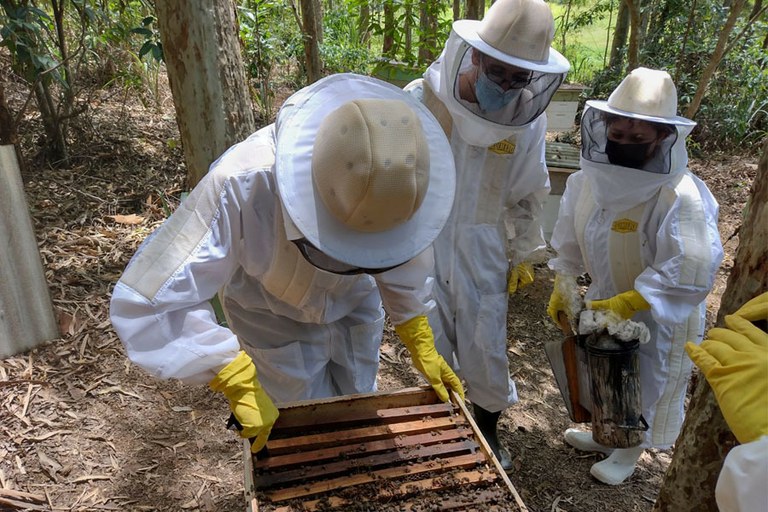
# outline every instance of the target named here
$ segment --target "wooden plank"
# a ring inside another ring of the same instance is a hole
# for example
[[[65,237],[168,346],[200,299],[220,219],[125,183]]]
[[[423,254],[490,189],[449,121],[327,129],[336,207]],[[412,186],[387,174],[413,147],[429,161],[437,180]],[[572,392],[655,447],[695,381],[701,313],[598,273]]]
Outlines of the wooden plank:
[[[346,444],[352,439],[358,442],[363,442],[391,438],[403,435],[409,435],[451,428],[466,425],[467,420],[459,416],[440,418],[427,418],[420,420],[394,424],[343,430],[274,440],[270,439],[267,444],[269,453],[277,455],[311,449],[315,449]]]
[[[472,416],[469,412],[464,402],[461,398],[455,391],[451,391],[452,395],[452,400],[459,405],[468,421],[471,425],[481,446],[481,449],[496,468],[502,480],[509,490],[513,497],[521,512],[528,512],[527,508],[505,471],[487,443],[480,431]]]
[[[279,472],[263,473],[254,477],[257,488],[271,487],[301,480],[305,482],[312,480],[340,474],[348,474],[355,470],[380,467],[397,463],[408,464],[413,460],[438,458],[443,459],[459,454],[474,453],[479,449],[478,444],[474,441],[465,440],[456,442],[419,447],[414,447],[405,451],[393,451],[329,463],[303,467]]]
[[[395,478],[421,474],[436,471],[446,471],[454,468],[471,467],[487,462],[486,457],[480,453],[475,453],[443,460],[431,461],[410,465],[406,467],[399,467],[387,468],[356,475],[352,475],[279,490],[266,492],[265,496],[272,502],[278,502],[327,492],[373,482],[378,480]]]
[[[548,167],[556,167],[575,170],[580,169],[580,148],[572,144],[557,142],[545,142],[545,160]]]
[[[406,449],[411,446],[420,445],[427,446],[432,444],[470,438],[475,435],[471,429],[463,427],[459,427],[455,429],[433,431],[428,433],[397,437],[376,441],[346,445],[281,455],[271,455],[263,459],[253,461],[252,467],[259,471],[282,469],[292,466],[313,463],[317,463],[338,458],[346,458],[364,454],[373,454],[391,450]]]
[[[331,422],[333,418],[346,414],[348,410],[361,411],[376,411],[385,409],[434,404],[440,402],[431,387],[415,387],[413,388],[406,388],[389,393],[370,393],[344,396],[312,401],[311,406],[305,402],[292,402],[275,404],[280,410],[280,415],[274,426],[273,431],[285,430],[295,427],[305,427]]]
[[[282,424],[278,427],[273,427],[271,438],[278,438],[309,430],[325,430],[344,428],[352,425],[369,424],[388,424],[406,421],[410,418],[421,418],[425,416],[437,417],[448,416],[454,413],[456,408],[453,404],[440,402],[426,405],[414,405],[403,407],[375,408],[371,407],[359,408],[348,407],[336,409],[332,415],[323,415],[319,418],[309,413],[302,418],[293,418],[291,425]]]
[[[242,441],[243,448],[244,478],[244,492],[246,503],[246,512],[258,512],[258,501],[256,495],[256,488],[254,482],[253,456],[250,449],[250,440],[244,438]]]
[[[394,488],[382,488],[377,497],[377,501],[389,502],[415,495],[421,495],[425,492],[447,490],[454,487],[457,481],[467,486],[492,483],[498,480],[498,476],[491,469],[479,469],[481,470],[459,471],[451,474],[449,479],[442,477],[430,478],[402,483]],[[355,502],[346,498],[335,496],[302,502],[302,509],[311,512],[336,508],[343,509]],[[290,506],[277,506],[273,512],[290,512],[295,509]]]

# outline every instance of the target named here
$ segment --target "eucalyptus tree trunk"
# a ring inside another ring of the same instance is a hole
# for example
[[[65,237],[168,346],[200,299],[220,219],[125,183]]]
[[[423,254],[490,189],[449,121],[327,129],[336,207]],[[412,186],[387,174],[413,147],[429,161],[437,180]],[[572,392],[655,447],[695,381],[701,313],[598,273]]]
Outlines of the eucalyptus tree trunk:
[[[710,81],[726,52],[726,46],[730,35],[742,10],[746,4],[746,0],[735,0],[731,3],[729,15],[721,31],[714,51],[707,66],[701,74],[697,88],[693,98],[686,111],[685,116],[690,119],[694,118],[700,106]]]
[[[433,61],[437,57],[436,53],[437,31],[437,18],[440,7],[439,0],[423,0],[420,4],[420,36],[418,58],[419,65],[423,66]]]
[[[722,415],[710,386],[704,378],[697,378],[681,433],[677,440],[673,458],[652,511],[657,512],[718,512],[714,496],[715,486],[726,455],[737,443]],[[742,224],[739,230],[739,244],[718,314],[717,324],[721,325],[725,315],[734,312],[747,301],[768,290],[768,138],[763,146],[763,153]]]
[[[370,31],[370,3],[366,0],[362,0],[359,7],[358,24],[358,40],[362,45],[369,46],[371,34]]]
[[[18,143],[18,137],[17,124],[13,114],[8,106],[6,101],[3,82],[0,82],[0,146],[14,146],[18,168],[23,176],[25,169],[25,165]]]
[[[466,10],[465,19],[472,19],[477,20],[481,19],[483,12],[484,6],[484,2],[480,0],[466,0]]]
[[[611,51],[608,65],[610,69],[619,71],[623,64],[623,58],[627,44],[630,25],[629,9],[624,0],[619,0],[618,5],[618,10],[611,47]]]
[[[640,0],[624,0],[627,6],[630,20],[630,32],[628,49],[627,53],[628,67],[628,72],[633,70],[639,66],[639,57],[638,57],[640,41],[641,22],[640,9]]]
[[[187,170],[188,187],[192,188],[207,172],[209,165],[233,144],[244,139],[255,130],[254,115],[245,76],[238,35],[236,31],[234,4],[229,0],[188,0],[184,2],[169,0],[156,0],[156,6],[169,82],[171,87]]]
[[[393,0],[385,0],[383,5],[384,15],[383,43],[382,46],[382,55],[393,58],[395,49],[394,45],[395,23],[395,6]]]
[[[312,83],[318,80],[322,77],[322,65],[320,57],[319,47],[322,42],[322,12],[319,0],[300,0],[306,67],[306,71],[308,83]]]
[[[404,48],[403,52],[405,60],[409,62],[412,55],[413,33],[412,21],[413,7],[413,3],[409,0],[404,1],[405,15],[403,27],[404,35]]]

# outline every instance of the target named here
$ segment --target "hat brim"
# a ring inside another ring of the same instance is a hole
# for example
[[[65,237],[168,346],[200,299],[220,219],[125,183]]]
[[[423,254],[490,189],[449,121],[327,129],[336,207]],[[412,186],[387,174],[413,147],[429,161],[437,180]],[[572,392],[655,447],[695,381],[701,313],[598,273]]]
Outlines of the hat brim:
[[[663,117],[646,115],[627,111],[615,108],[611,106],[604,100],[588,100],[586,103],[587,106],[609,113],[626,117],[652,122],[692,127],[696,125],[696,122],[681,116]]]
[[[453,156],[449,143],[439,124],[426,107],[401,89],[380,80],[355,74],[336,74],[318,81],[297,94],[284,119],[278,121],[276,160],[276,175],[279,193],[285,209],[298,230],[315,246],[329,256],[347,264],[371,269],[392,267],[408,261],[425,250],[434,240],[445,225],[453,204],[456,177]],[[344,103],[362,98],[389,99],[405,101],[419,116],[429,148],[430,162],[429,184],[421,206],[410,219],[390,230],[374,233],[357,231],[338,221],[326,208],[314,189],[312,174],[312,151],[318,128],[325,117]]]
[[[486,43],[478,34],[478,29],[480,26],[481,22],[477,20],[458,20],[453,23],[453,30],[466,42],[483,53],[508,64],[530,70],[549,73],[564,73],[570,70],[570,64],[568,60],[555,49],[550,47],[549,52],[549,57],[547,61],[534,61],[515,57],[501,51]]]

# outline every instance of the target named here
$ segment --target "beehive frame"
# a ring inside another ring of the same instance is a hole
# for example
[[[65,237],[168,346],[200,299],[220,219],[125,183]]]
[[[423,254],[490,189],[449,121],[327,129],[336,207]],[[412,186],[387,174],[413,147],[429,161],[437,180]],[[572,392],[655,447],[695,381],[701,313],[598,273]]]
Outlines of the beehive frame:
[[[276,512],[350,510],[477,510],[478,505],[489,512],[495,510],[527,512],[527,508],[482,436],[462,400],[454,394],[451,403],[442,403],[430,387],[419,387],[389,392],[349,396],[279,405],[280,415],[267,445],[268,455],[257,460],[251,455],[248,442],[243,445],[246,506],[248,512]]]

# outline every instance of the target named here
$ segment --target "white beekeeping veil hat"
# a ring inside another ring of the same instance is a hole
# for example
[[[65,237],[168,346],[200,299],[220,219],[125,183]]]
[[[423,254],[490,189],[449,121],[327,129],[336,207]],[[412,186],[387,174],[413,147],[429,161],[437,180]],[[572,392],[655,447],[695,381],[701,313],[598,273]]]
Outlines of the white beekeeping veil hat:
[[[347,265],[367,269],[384,269],[404,263],[425,250],[439,234],[451,210],[455,189],[455,170],[450,146],[439,124],[426,108],[401,89],[376,79],[352,74],[338,74],[323,79],[297,93],[286,101],[278,116],[277,130],[276,173],[279,194],[284,208],[289,233],[294,228],[316,249],[331,258]]]
[[[652,122],[693,127],[696,123],[691,120],[677,115],[677,95],[676,88],[669,74],[665,71],[639,67],[630,72],[610,95],[607,101],[597,100],[587,100],[587,105],[608,113]]]
[[[571,67],[566,58],[550,46],[555,32],[554,21],[550,8],[543,0],[498,0],[489,9],[482,21],[470,20],[458,20],[453,25],[453,30],[463,39],[481,52],[505,63],[526,69],[549,73],[566,73]]]
[[[444,50],[439,59],[439,75],[430,67],[424,77],[452,115],[454,126],[464,141],[473,145],[488,146],[513,134],[515,130],[536,120],[545,110],[570,68],[569,61],[551,46],[554,34],[554,20],[549,6],[542,0],[498,0],[490,8],[482,20],[458,20],[454,22]],[[483,62],[493,58],[505,66],[528,72],[526,80],[517,84],[505,93],[507,97],[501,108],[491,108],[466,96],[467,81],[473,83],[476,92],[481,70],[488,78]]]

